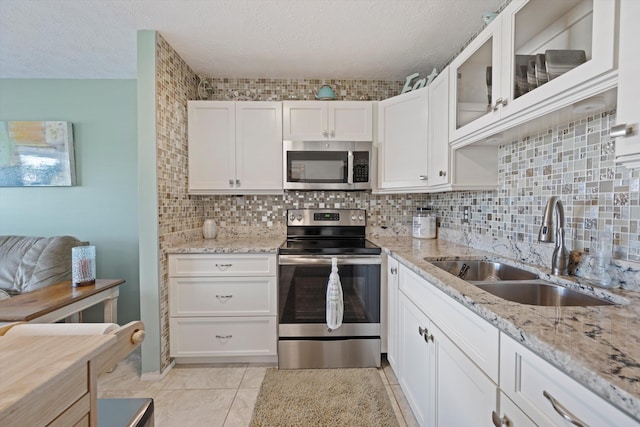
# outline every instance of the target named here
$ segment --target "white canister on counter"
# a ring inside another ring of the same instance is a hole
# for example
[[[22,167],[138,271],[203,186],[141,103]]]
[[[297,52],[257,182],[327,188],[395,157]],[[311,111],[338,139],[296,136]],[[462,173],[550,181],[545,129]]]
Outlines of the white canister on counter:
[[[413,217],[413,232],[412,234],[414,238],[427,239],[431,239],[436,238],[436,216],[432,213],[431,208],[422,208],[418,207]]]
[[[203,224],[203,237],[206,239],[213,239],[216,237],[217,233],[217,227],[215,221],[212,219],[205,219],[205,220]]]

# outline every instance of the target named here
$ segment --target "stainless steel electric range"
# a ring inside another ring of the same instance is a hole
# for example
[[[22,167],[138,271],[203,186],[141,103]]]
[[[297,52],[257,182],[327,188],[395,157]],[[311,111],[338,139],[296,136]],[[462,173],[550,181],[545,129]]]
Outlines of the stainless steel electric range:
[[[358,209],[294,209],[287,212],[287,241],[279,248],[278,263],[278,333],[278,357],[280,369],[357,367],[380,367],[381,248],[365,239],[366,211]],[[326,291],[333,258],[337,259],[339,275],[343,292],[344,310],[343,325],[336,329],[329,328],[326,323]]]

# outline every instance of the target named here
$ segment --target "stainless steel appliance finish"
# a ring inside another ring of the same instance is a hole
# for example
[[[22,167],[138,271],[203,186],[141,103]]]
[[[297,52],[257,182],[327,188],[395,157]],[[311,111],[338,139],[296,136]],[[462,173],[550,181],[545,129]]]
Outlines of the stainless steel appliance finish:
[[[285,190],[367,190],[371,188],[373,168],[372,163],[372,142],[334,141],[285,141],[283,143],[283,186]]]
[[[381,289],[380,285],[381,263],[380,248],[365,239],[366,214],[364,210],[314,209],[310,210],[288,210],[287,240],[279,250],[278,264],[279,274],[278,316],[279,326],[278,360],[280,369],[313,368],[364,367],[380,366],[380,311]],[[333,258],[337,258],[339,273],[343,290],[344,314],[342,327],[330,329],[326,324],[326,288]]]

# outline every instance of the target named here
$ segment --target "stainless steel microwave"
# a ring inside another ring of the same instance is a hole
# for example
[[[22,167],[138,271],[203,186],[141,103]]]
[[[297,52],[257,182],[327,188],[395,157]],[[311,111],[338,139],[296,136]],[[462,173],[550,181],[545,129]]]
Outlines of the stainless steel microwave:
[[[366,190],[371,189],[372,175],[372,142],[334,141],[285,141],[283,143],[283,181],[285,190]]]

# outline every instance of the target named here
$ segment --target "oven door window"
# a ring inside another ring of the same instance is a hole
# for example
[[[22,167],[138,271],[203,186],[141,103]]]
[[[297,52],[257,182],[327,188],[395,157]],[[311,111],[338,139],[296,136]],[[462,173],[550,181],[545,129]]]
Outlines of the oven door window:
[[[279,269],[279,318],[281,324],[326,323],[326,292],[331,265],[312,266],[294,265],[281,265]],[[380,323],[380,265],[346,265],[340,264],[338,268],[343,291],[344,311],[343,323]]]
[[[347,183],[348,177],[348,152],[344,151],[291,151],[287,153],[287,182],[312,183]]]

